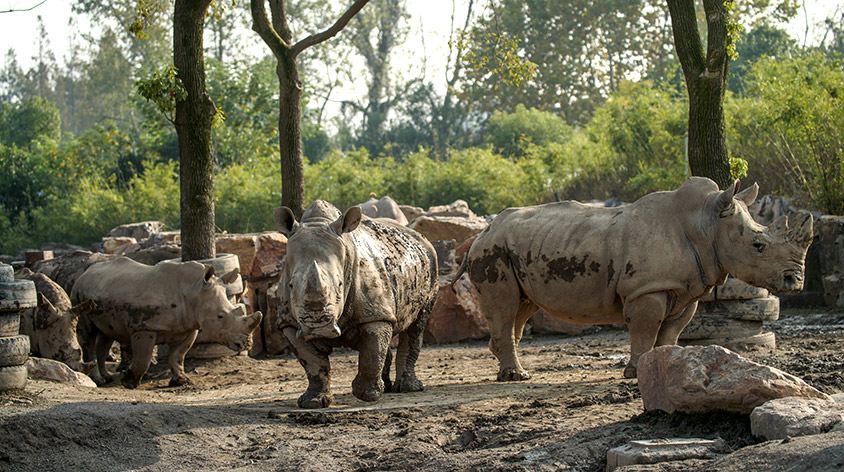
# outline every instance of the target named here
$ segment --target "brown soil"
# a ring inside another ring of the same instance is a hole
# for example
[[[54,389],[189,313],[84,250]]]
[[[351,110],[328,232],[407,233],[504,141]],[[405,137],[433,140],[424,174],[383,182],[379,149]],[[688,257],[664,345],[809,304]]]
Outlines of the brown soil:
[[[625,331],[603,331],[578,337],[536,337],[523,340],[521,359],[534,376],[529,382],[494,383],[496,363],[483,342],[425,347],[419,362],[419,376],[427,386],[423,393],[389,394],[376,404],[361,403],[350,394],[357,359],[352,351],[336,353],[332,361],[335,407],[320,411],[297,410],[295,401],[306,385],[302,369],[293,358],[254,359],[243,357],[188,363],[194,386],[167,389],[167,372],[159,365],[137,391],[116,387],[88,389],[33,380],[24,392],[0,395],[0,470],[109,470],[334,470],[604,470],[607,449],[634,439],[669,437],[722,437],[731,451],[758,443],[751,435],[747,416],[723,414],[691,415],[644,413],[636,383],[620,376],[627,352]],[[811,312],[788,316],[774,324],[782,348],[775,354],[749,354],[749,358],[793,372],[829,394],[844,391],[844,314]],[[697,461],[695,467],[705,471],[708,463]]]

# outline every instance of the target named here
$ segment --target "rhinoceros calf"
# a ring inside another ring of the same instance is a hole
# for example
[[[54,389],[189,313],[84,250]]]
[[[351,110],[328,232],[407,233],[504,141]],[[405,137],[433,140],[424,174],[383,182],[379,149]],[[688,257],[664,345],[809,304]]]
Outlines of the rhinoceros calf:
[[[105,366],[105,360],[113,341],[131,345],[132,355],[131,365],[120,381],[126,388],[136,388],[149,366],[154,346],[166,343],[169,347],[168,363],[172,373],[171,387],[191,382],[184,372],[184,357],[196,338],[199,329],[208,334],[209,340],[223,344],[239,353],[247,343],[250,335],[262,318],[260,311],[247,316],[245,305],[232,305],[222,284],[237,271],[224,275],[221,279],[215,276],[214,269],[197,262],[162,262],[154,266],[145,265],[124,257],[117,257],[91,266],[77,279],[70,297],[78,303],[87,303],[88,307],[84,314],[97,330],[96,343],[96,356],[99,372],[105,382],[112,379]]]
[[[82,362],[82,351],[77,336],[78,313],[72,309],[70,300],[65,290],[48,277],[40,273],[35,273],[25,267],[14,276],[18,279],[26,279],[34,282],[38,296],[37,306],[23,311],[21,318],[20,333],[29,336],[32,355],[50,359],[65,363],[74,370],[80,370]]]
[[[778,291],[793,291],[802,289],[805,254],[812,238],[812,218],[802,213],[792,229],[784,216],[767,228],[753,221],[747,209],[758,193],[758,185],[738,193],[739,182],[722,192],[710,179],[692,177],[675,191],[650,193],[630,205],[613,208],[593,208],[573,201],[504,210],[474,242],[460,271],[466,270],[479,293],[480,308],[488,319],[491,333],[490,349],[500,362],[498,381],[529,379],[529,374],[520,364],[516,351],[526,321],[540,307],[556,318],[573,323],[590,324],[627,323],[631,345],[631,358],[624,372],[625,377],[634,378],[639,356],[655,346],[674,344],[696,311],[697,300],[730,274],[749,283]]]
[[[282,232],[289,237],[287,256],[276,291],[279,302],[279,326],[290,342],[308,377],[309,386],[297,403],[302,408],[328,407],[334,400],[330,391],[330,365],[328,357],[334,347],[347,346],[359,351],[358,373],[352,384],[353,395],[364,401],[377,401],[386,389],[396,392],[420,391],[423,387],[415,374],[415,365],[421,348],[423,331],[437,292],[437,268],[436,255],[430,243],[413,230],[383,219],[375,220],[363,217],[358,207],[352,207],[342,214],[330,204],[316,200],[305,213],[300,224],[287,207],[276,210],[276,219]],[[396,357],[396,381],[391,385],[389,373],[392,357],[389,345],[394,334],[400,335]]]

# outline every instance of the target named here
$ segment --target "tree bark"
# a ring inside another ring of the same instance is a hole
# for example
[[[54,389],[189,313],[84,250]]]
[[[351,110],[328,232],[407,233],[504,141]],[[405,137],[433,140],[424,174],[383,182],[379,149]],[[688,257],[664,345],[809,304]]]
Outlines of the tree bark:
[[[211,0],[176,0],[174,8],[174,28],[173,33],[174,49],[174,64],[177,70],[177,76],[187,92],[187,98],[176,103],[175,125],[179,144],[180,203],[182,259],[186,261],[215,257],[215,215],[213,189],[213,178],[214,164],[211,145],[211,123],[216,110],[213,102],[207,93],[205,81],[203,38],[204,20]]]
[[[667,0],[677,55],[682,67],[689,99],[688,138],[688,159],[692,175],[708,177],[713,180],[723,189],[731,183],[730,163],[725,140],[723,103],[728,69],[726,15],[723,0],[703,0],[707,24],[707,51],[705,56],[697,24],[694,0]]]

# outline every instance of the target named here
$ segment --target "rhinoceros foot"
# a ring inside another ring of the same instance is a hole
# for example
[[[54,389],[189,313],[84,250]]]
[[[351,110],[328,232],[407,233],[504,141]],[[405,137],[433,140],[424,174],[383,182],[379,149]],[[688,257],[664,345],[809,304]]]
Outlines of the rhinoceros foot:
[[[300,408],[309,409],[325,408],[329,406],[333,403],[333,394],[326,392],[315,392],[308,390],[298,398],[297,404]]]
[[[395,393],[416,392],[425,390],[421,381],[414,376],[404,375],[394,383],[392,387],[391,391]]]
[[[527,371],[523,369],[511,368],[502,368],[499,372],[497,377],[497,381],[501,382],[510,381],[522,381],[530,379],[530,375]]]
[[[623,372],[623,376],[630,379],[637,378],[637,368],[631,365],[627,365],[629,366],[626,366]]]
[[[171,378],[171,379],[168,385],[170,387],[177,387],[181,386],[190,385],[193,383],[190,378],[185,375],[179,375],[181,376]]]
[[[380,377],[374,380],[364,379],[360,377],[356,377],[352,384],[352,392],[355,397],[363,401],[372,402],[379,400],[384,391],[384,385],[383,381]]]
[[[132,375],[130,371],[125,372],[120,381],[123,386],[128,389],[134,389],[138,387],[140,379]]]

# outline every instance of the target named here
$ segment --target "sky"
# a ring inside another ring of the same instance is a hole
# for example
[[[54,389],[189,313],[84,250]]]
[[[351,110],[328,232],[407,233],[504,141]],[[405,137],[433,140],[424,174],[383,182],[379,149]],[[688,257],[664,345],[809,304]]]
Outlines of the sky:
[[[444,87],[445,70],[453,0],[408,0],[407,5],[410,15],[410,29],[409,38],[420,38],[424,41],[409,41],[395,56],[395,70],[407,77],[417,77],[422,74],[437,87]],[[56,58],[61,62],[66,55],[70,37],[84,33],[96,33],[98,25],[87,18],[74,18],[75,24],[70,24],[72,0],[48,0],[29,12],[0,13],[0,55],[12,47],[16,52],[18,61],[24,69],[30,65],[36,49],[37,19],[39,15],[43,18]],[[805,9],[785,27],[800,43],[817,44],[824,30],[820,23],[837,9],[844,10],[844,0],[804,0]],[[43,0],[0,0],[0,12],[12,9],[28,8],[38,4]],[[245,48],[256,55],[264,53],[265,47],[251,31],[246,31],[240,36],[253,43]],[[350,85],[339,91],[334,100],[345,100],[360,92],[360,86]],[[462,26],[465,16],[467,0],[456,0],[456,25]],[[479,0],[480,6],[475,8],[475,15],[480,13],[486,0]]]

